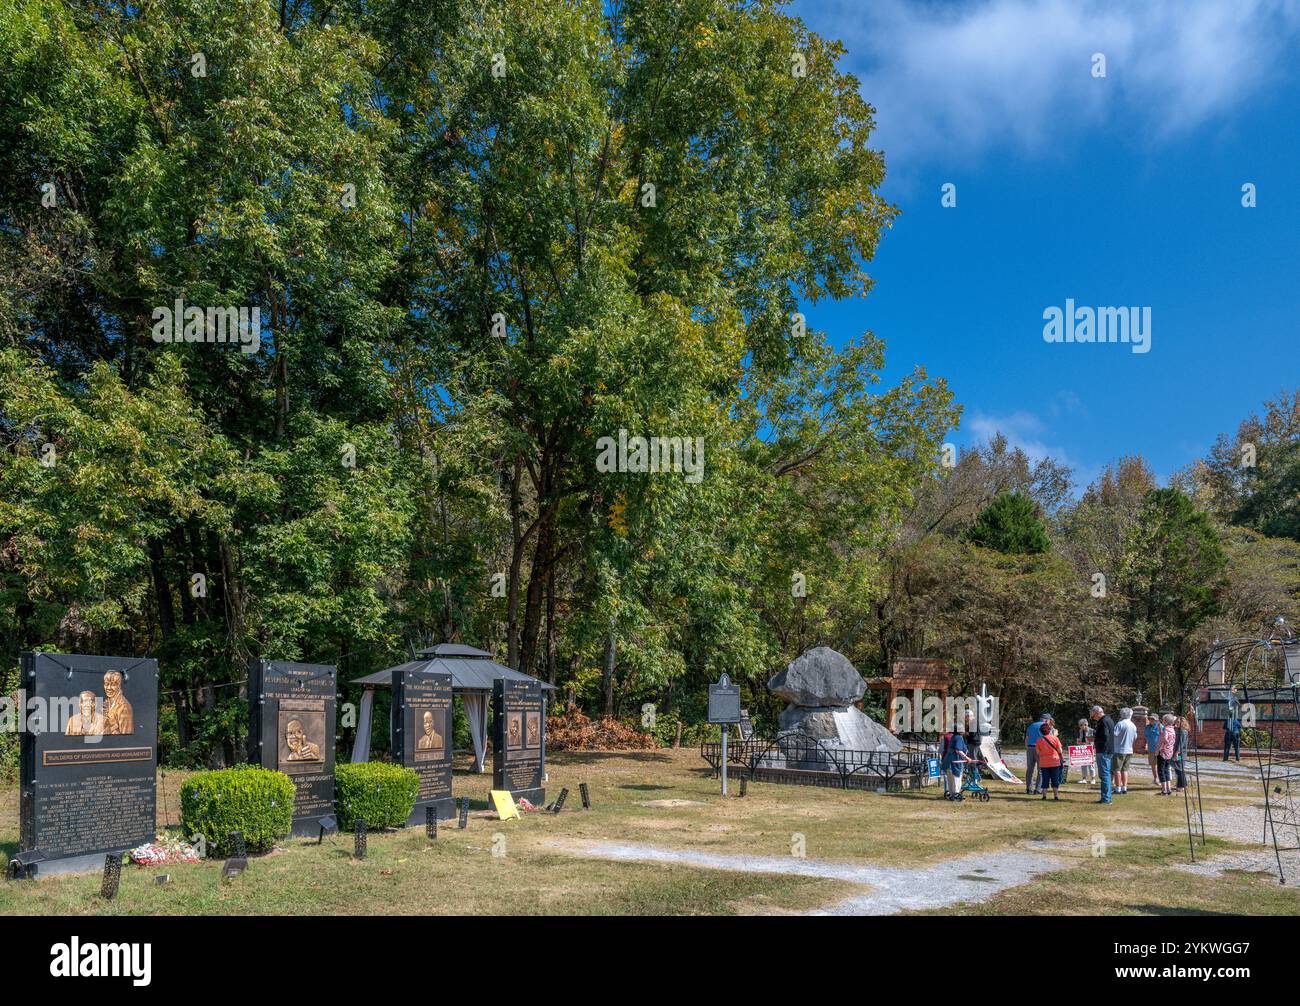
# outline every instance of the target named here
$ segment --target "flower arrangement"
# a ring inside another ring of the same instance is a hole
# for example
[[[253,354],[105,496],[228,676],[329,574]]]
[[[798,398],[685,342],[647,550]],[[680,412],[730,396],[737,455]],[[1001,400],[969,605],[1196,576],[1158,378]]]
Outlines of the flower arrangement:
[[[145,844],[129,851],[130,861],[139,865],[156,866],[177,863],[196,863],[200,861],[199,853],[193,846],[177,838],[160,834],[154,842]]]

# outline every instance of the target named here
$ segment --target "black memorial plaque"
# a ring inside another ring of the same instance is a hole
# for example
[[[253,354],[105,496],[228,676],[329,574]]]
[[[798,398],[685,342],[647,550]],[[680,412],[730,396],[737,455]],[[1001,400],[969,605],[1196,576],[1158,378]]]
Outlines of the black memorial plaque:
[[[296,792],[291,835],[319,837],[323,819],[334,814],[335,780],[336,669],[332,666],[251,659],[249,666],[250,728],[249,735],[249,762],[286,773],[293,780]]]
[[[509,790],[516,800],[524,798],[539,807],[544,804],[545,792],[543,781],[545,762],[545,705],[540,682],[498,678],[494,683],[493,743],[494,751],[493,789]]]
[[[101,869],[106,855],[116,855],[156,838],[156,773],[158,702],[158,670],[156,660],[127,657],[31,653],[22,654],[18,711],[23,715],[20,758],[20,829],[18,862],[23,876]]]
[[[416,803],[407,825],[416,825],[426,820],[426,808],[434,808],[437,818],[447,820],[456,816],[452,793],[452,678],[450,674],[419,670],[393,671],[393,701],[391,707],[391,732],[393,753],[403,766],[417,770],[420,784]]]

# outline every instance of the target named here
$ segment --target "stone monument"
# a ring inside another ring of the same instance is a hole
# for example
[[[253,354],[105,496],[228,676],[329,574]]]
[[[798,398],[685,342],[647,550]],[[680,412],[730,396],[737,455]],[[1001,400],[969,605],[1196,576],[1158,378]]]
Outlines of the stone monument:
[[[769,690],[791,703],[779,716],[779,727],[782,732],[794,731],[818,740],[825,746],[858,751],[896,753],[902,749],[902,743],[887,728],[871,719],[854,705],[865,693],[866,683],[849,659],[829,647],[821,646],[804,652],[768,682]]]
[[[516,800],[524,797],[536,806],[542,806],[546,797],[543,782],[545,770],[545,703],[540,682],[498,678],[494,683],[493,708],[494,790],[509,790]]]
[[[452,793],[453,767],[453,688],[452,675],[416,669],[393,670],[393,696],[390,725],[393,755],[402,766],[415,769],[420,780],[416,803],[406,824],[413,825],[425,823],[427,809],[432,807],[438,820],[449,820],[456,814]]]
[[[118,854],[156,838],[156,778],[158,698],[158,666],[153,659],[26,652],[21,658],[20,710],[24,717],[20,756],[20,818],[19,851],[10,867],[13,876],[30,877],[103,869],[106,854]]]
[[[336,670],[334,666],[252,659],[249,664],[249,762],[286,773],[296,786],[291,835],[317,837],[322,829],[333,831],[336,827],[334,815],[335,783]]]

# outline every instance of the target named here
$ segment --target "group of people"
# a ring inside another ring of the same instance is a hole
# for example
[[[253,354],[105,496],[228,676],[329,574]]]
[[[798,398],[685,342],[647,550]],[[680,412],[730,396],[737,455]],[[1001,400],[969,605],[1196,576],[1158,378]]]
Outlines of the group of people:
[[[1074,745],[1093,745],[1095,762],[1084,766],[1079,784],[1099,786],[1099,803],[1110,804],[1114,795],[1128,794],[1130,769],[1139,727],[1133,720],[1133,709],[1121,707],[1117,722],[1099,705],[1093,705],[1088,718],[1078,720]],[[1191,728],[1186,718],[1167,713],[1162,716],[1151,714],[1143,718],[1142,730],[1153,781],[1159,788],[1159,795],[1168,796],[1186,787],[1185,762]],[[1056,801],[1069,763],[1052,714],[1045,712],[1029,726],[1026,735],[1026,793],[1046,800],[1049,788]]]

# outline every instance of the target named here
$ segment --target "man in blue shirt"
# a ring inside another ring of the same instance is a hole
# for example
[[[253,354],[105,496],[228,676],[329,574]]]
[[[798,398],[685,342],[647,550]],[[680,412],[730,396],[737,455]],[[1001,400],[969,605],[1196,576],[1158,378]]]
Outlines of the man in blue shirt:
[[[1156,785],[1160,785],[1156,753],[1160,743],[1161,725],[1158,717],[1153,712],[1148,714],[1143,732],[1149,765],[1152,773],[1153,781]]]
[[[1039,776],[1037,750],[1036,745],[1041,736],[1044,723],[1051,722],[1051,714],[1043,713],[1038,719],[1029,725],[1026,736],[1026,773],[1025,786],[1027,794],[1035,795],[1039,794]]]
[[[1235,748],[1236,760],[1240,763],[1240,745],[1241,721],[1238,717],[1235,708],[1229,712],[1229,718],[1225,723],[1224,734],[1223,761],[1229,761],[1230,748]]]

